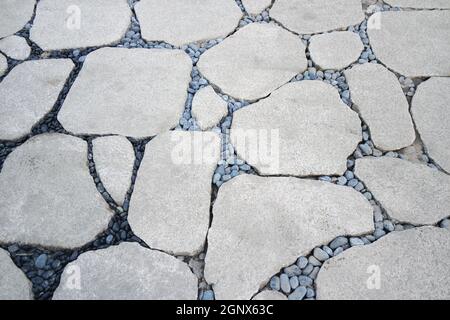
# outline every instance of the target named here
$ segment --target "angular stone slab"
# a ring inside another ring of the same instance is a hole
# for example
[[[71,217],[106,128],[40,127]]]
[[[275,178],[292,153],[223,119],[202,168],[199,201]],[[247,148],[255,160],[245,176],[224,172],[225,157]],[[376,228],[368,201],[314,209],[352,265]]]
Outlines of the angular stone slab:
[[[190,58],[181,50],[104,48],[89,54],[58,115],[59,120],[66,130],[79,134],[116,134],[125,136],[142,137],[153,136],[176,126],[184,109],[189,84],[192,65]]]
[[[360,114],[369,127],[372,139],[377,148],[385,151],[392,150],[397,150],[411,145],[415,139],[415,131],[409,110],[409,106],[400,84],[396,76],[380,64],[367,64],[357,65],[344,72],[348,84],[352,101]]]
[[[198,280],[186,264],[175,258],[163,253],[145,248],[136,243],[125,243],[102,250],[85,252],[79,256],[77,260],[67,265],[62,275],[60,284],[54,293],[53,300],[193,300],[197,298]]]
[[[304,176],[317,175],[342,175],[346,169],[346,161],[349,155],[353,153],[357,146],[358,142],[362,140],[361,124],[358,115],[341,101],[337,90],[331,86],[321,81],[303,81],[290,83],[273,92],[269,97],[235,112],[231,129],[231,140],[239,156],[257,169],[261,174],[270,175],[276,175],[280,174]]]
[[[447,0],[429,0],[425,1],[421,0],[386,0],[385,2],[395,7],[417,8],[431,9],[436,8],[445,9],[449,9],[450,7],[450,2]]]
[[[234,0],[172,0],[168,2],[163,0],[143,0],[135,5],[135,9],[141,28],[143,38],[149,41],[164,41],[177,46],[190,43],[225,37],[236,29],[240,20],[242,13]]]
[[[15,265],[11,259],[10,255],[4,250],[0,248],[0,300],[32,300],[32,287],[31,283],[27,278],[23,272]]]
[[[204,53],[200,58],[198,65],[200,72],[212,83],[216,85],[224,92],[236,98],[251,100],[262,98],[290,80],[297,74],[304,71],[307,66],[305,47],[299,38],[274,24],[252,23],[242,28],[219,44]]]
[[[433,11],[400,11],[378,12],[371,16],[368,22],[368,34],[372,48],[378,59],[391,68],[402,75],[410,77],[429,76],[450,76],[450,65],[448,62],[450,58],[450,43],[447,36],[450,32],[450,11],[446,10],[435,10]],[[414,48],[409,51],[404,48]]]
[[[350,188],[319,181],[277,177],[267,178],[250,175],[239,175],[221,187],[213,208],[214,218],[208,234],[208,248],[205,264],[205,278],[214,288],[216,299],[250,299],[275,274],[282,268],[291,264],[300,256],[305,255],[316,246],[327,243],[340,235],[353,235],[367,233],[373,231],[373,209],[361,194]]]
[[[443,299],[448,300],[450,296],[450,248],[448,244],[450,240],[450,233],[446,230],[434,227],[423,227],[399,232],[393,232],[373,243],[365,246],[354,247],[325,262],[318,275],[316,282],[318,299],[371,300],[414,300]]]
[[[449,139],[450,135],[450,78],[432,78],[422,83],[418,87],[414,96],[411,109],[416,126],[421,138],[424,143],[429,155],[446,171],[450,174],[450,143]]]
[[[37,123],[47,113],[52,109],[60,93],[74,66],[73,62],[69,59],[48,59],[44,60],[39,60],[27,61],[15,67],[0,84],[0,139],[6,139],[11,140],[20,138],[29,133],[33,125]]]
[[[280,300],[288,300],[286,296],[281,293],[277,291],[269,290],[265,290],[255,296],[252,300],[267,300],[271,301]]]
[[[96,235],[102,231],[108,226],[112,213],[96,188],[93,179],[90,175],[87,163],[87,143],[81,139],[63,134],[46,134],[33,137],[17,148],[6,158],[0,176],[0,222],[0,242],[15,242],[53,247],[73,248],[81,246],[94,239]]]
[[[35,4],[36,0],[3,0],[1,5],[0,18],[0,38],[2,38],[13,34],[22,29],[25,25],[32,17],[34,9]]]
[[[335,32],[316,35],[311,38],[309,48],[312,60],[323,69],[333,69],[337,70],[342,69],[348,66],[352,63],[358,60],[364,47],[359,36],[356,33],[347,31]]]
[[[299,34],[308,34],[329,31],[361,23],[364,19],[361,0],[336,0],[332,1],[326,0],[276,0],[270,11],[270,16],[277,21],[290,30]]]
[[[6,57],[4,55],[0,54],[0,76],[5,75],[3,74],[7,71],[8,67],[8,63]]]
[[[25,39],[19,36],[14,35],[0,40],[0,51],[6,55],[13,59],[20,60],[24,60],[28,58],[31,52],[31,49]]]
[[[260,13],[265,9],[271,5],[272,1],[273,0],[242,0],[242,4],[243,4],[247,12],[251,14],[256,15]]]
[[[355,174],[361,179],[387,212],[389,216],[401,222],[417,225],[430,225],[438,222],[449,215],[450,199],[450,176],[428,167],[424,165],[416,164],[396,158],[383,157],[381,158],[366,158],[357,160]]]
[[[30,39],[35,42],[45,51],[108,45],[119,42],[126,32],[129,26],[132,13],[126,0],[43,0],[38,3],[36,12],[36,16],[30,32]]]
[[[93,157],[95,164],[96,170],[102,183],[108,192],[118,205],[122,205],[129,187],[130,188],[135,158],[134,150],[132,145],[129,140],[121,136],[108,136],[94,139],[92,143],[93,145]]]
[[[151,247],[178,255],[195,255],[203,248],[209,224],[212,178],[220,156],[220,139],[217,134],[210,132],[198,132],[172,131],[158,136],[147,144],[145,154],[139,169],[130,204],[128,219],[133,232]]]
[[[198,90],[193,99],[192,106],[192,114],[196,119],[198,124],[202,130],[205,130],[219,124],[220,120],[227,115],[228,111],[227,103],[219,96],[215,93],[214,89],[210,86]]]

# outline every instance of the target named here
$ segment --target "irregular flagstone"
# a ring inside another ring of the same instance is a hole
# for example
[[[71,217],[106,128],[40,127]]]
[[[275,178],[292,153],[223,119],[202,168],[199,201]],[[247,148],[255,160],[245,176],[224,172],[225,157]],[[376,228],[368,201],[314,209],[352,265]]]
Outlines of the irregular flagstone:
[[[446,10],[434,10],[432,11],[397,11],[379,12],[374,14],[369,18],[368,25],[368,34],[372,48],[378,59],[389,67],[405,76],[411,77],[428,76],[450,76],[450,65],[448,61],[450,58],[450,43],[447,36],[450,32],[450,11]],[[408,51],[404,48],[413,48]]]
[[[386,0],[385,2],[395,7],[419,8],[423,8],[430,9],[437,8],[446,9],[450,8],[450,2],[447,0],[429,0],[425,1],[421,0]]]
[[[7,71],[8,67],[8,63],[6,57],[1,54],[0,55],[0,76],[5,75],[3,74]]]
[[[417,225],[421,225],[434,224],[449,215],[450,197],[450,177],[445,174],[426,166],[395,158],[384,157],[380,158],[369,158],[357,159],[356,164],[355,174],[361,179],[387,212],[390,217],[402,222]]]
[[[224,37],[236,29],[240,20],[242,13],[234,0],[172,0],[169,2],[162,0],[142,0],[134,6],[140,24],[143,38],[149,41],[155,40],[164,41],[177,46],[181,46],[185,44]]]
[[[265,9],[271,5],[272,1],[273,0],[242,0],[242,4],[243,4],[247,12],[251,14],[256,15],[260,13]]]
[[[285,27],[299,34],[307,34],[323,32],[345,27],[361,23],[364,19],[361,0],[336,0],[332,1],[326,0],[276,0],[270,11],[270,16],[279,22]]]
[[[0,40],[0,51],[6,55],[13,59],[20,60],[24,60],[28,58],[31,52],[31,50],[28,44],[24,38],[14,35]]]
[[[158,136],[147,144],[145,154],[139,169],[129,210],[128,220],[133,232],[151,247],[178,255],[194,255],[202,250],[209,224],[212,177],[220,157],[220,139],[217,134],[210,132],[198,132],[172,131]]]
[[[86,252],[80,255],[77,260],[67,265],[61,277],[61,281],[53,296],[53,300],[193,300],[197,298],[198,280],[186,264],[176,258],[163,253],[145,248],[136,243],[128,243],[124,242],[117,246],[110,247],[106,249]],[[79,283],[73,280],[79,274]]]
[[[2,38],[13,34],[22,29],[25,25],[32,17],[34,9],[35,4],[36,0],[2,0],[1,6],[0,17],[0,38]]]
[[[41,60],[27,61],[15,67],[0,84],[0,139],[7,139],[11,140],[20,138],[29,133],[33,125],[37,123],[47,113],[52,109],[60,93],[74,66],[73,62],[69,59],[49,59]]]
[[[96,235],[106,228],[111,217],[112,213],[96,188],[93,179],[90,175],[87,163],[87,143],[79,138],[61,134],[45,134],[33,137],[17,148],[6,158],[0,176],[0,209],[0,242],[33,244],[49,247],[58,247],[71,248],[81,246],[94,239]]]
[[[380,64],[367,64],[356,65],[352,68],[344,72],[349,88],[352,101],[366,123],[369,127],[372,139],[376,147],[382,150],[397,150],[411,145],[415,139],[415,131],[409,110],[409,106],[400,84],[396,76]]]
[[[343,32],[335,32],[316,35],[311,38],[309,48],[312,60],[323,69],[342,69],[348,66],[352,63],[358,60],[364,47],[358,34],[353,32],[345,31]]]
[[[9,254],[4,250],[0,248],[0,300],[31,300],[32,298],[31,283],[26,277],[24,273],[15,265],[11,259]]]
[[[130,187],[135,157],[133,146],[127,138],[120,136],[109,136],[94,139],[92,143],[93,145],[93,157],[95,164],[96,170],[103,185],[117,204],[122,205],[127,192]]]
[[[318,299],[371,300],[401,300],[450,299],[450,248],[448,244],[450,240],[450,233],[446,230],[434,227],[422,227],[399,232],[393,232],[373,243],[365,246],[354,247],[325,262],[318,275],[316,282]]]
[[[348,157],[356,148],[358,143],[362,138],[360,119],[356,113],[349,108],[341,101],[337,90],[331,86],[321,81],[302,81],[287,84],[274,92],[267,98],[235,112],[231,129],[231,140],[239,156],[253,166],[262,174],[280,174],[306,176],[315,175],[341,175],[346,169],[346,161]]]
[[[199,126],[203,130],[213,127],[215,125],[219,124],[220,120],[227,115],[228,111],[227,103],[219,96],[215,93],[214,89],[210,86],[198,90],[193,99],[192,106],[192,114],[196,119]]]
[[[198,65],[200,72],[209,80],[224,92],[236,98],[251,100],[262,98],[290,80],[297,74],[304,71],[307,66],[305,47],[299,38],[274,24],[260,23],[252,23],[242,28],[219,44],[204,53],[200,58]]]
[[[216,299],[249,299],[275,274],[283,267],[288,266],[300,256],[305,255],[314,247],[329,242],[339,235],[361,234],[373,231],[372,207],[361,194],[350,188],[319,181],[277,177],[267,178],[250,175],[240,175],[221,187],[213,208],[214,218],[208,234],[208,250],[205,263],[205,279],[214,287]]]
[[[431,158],[445,170],[450,173],[450,142],[448,137],[450,136],[450,116],[449,112],[450,98],[450,78],[432,78],[422,83],[418,87],[414,96],[411,109],[416,126],[422,140]]]
[[[103,48],[89,54],[58,115],[58,119],[66,130],[79,134],[116,134],[125,136],[142,137],[153,136],[176,126],[184,109],[192,66],[190,58],[180,50],[150,49]]]
[[[130,8],[126,0],[41,0],[38,4],[33,25],[30,32],[30,39],[40,46],[45,51],[108,45],[118,42],[125,34],[130,24],[130,20],[132,15]]]
[[[281,293],[277,291],[269,290],[265,290],[255,296],[252,300],[268,300],[272,301],[279,300],[288,300],[286,296]]]

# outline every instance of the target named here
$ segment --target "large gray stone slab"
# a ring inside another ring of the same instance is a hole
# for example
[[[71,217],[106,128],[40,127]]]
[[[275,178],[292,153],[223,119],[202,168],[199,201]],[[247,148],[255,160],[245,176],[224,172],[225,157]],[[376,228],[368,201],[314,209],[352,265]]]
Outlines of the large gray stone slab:
[[[54,105],[74,65],[70,59],[48,59],[46,60],[39,60],[27,61],[17,66],[10,71],[8,75],[0,84],[0,139],[6,139],[11,140],[20,138],[28,134],[34,125],[48,113]]]
[[[125,136],[142,137],[153,136],[176,126],[182,114],[187,96],[187,90],[191,79],[190,75],[192,63],[188,55],[180,50],[150,49],[103,48],[89,54],[58,115],[59,120],[66,130],[79,134],[117,134]]]
[[[450,199],[450,176],[430,168],[425,165],[417,164],[396,158],[383,157],[381,158],[370,158],[358,159],[356,162],[355,174],[361,179],[387,212],[389,216],[401,222],[417,225],[433,225],[449,215]]]
[[[434,9],[432,8],[449,9],[450,7],[450,2],[447,0],[429,0],[425,1],[421,0],[386,0],[385,2],[391,5],[391,6],[400,7],[413,8],[417,8]]]
[[[262,12],[265,8],[269,7],[272,3],[272,0],[242,0],[242,4],[243,4],[247,12],[251,14],[256,15]]]
[[[108,45],[119,42],[126,32],[129,26],[132,13],[126,0],[41,0],[38,4],[33,25],[30,32],[30,38],[44,50],[58,50],[74,48],[83,48],[87,47]]]
[[[210,132],[198,132],[172,131],[158,136],[147,144],[145,154],[139,169],[130,204],[128,219],[133,232],[151,247],[178,255],[194,255],[200,252],[204,244],[209,225],[212,179],[216,167],[220,157],[220,139],[217,134]]]
[[[216,125],[218,125],[222,118],[226,116],[228,112],[227,102],[223,100],[220,96],[216,94],[214,90],[211,86],[207,86],[207,87],[200,89],[195,95],[193,99],[192,106],[192,115],[196,118],[198,126],[203,130],[208,129]]]
[[[20,60],[24,60],[28,58],[31,52],[31,49],[25,39],[19,36],[13,35],[6,38],[0,39],[0,51],[9,57],[13,59]]]
[[[446,10],[436,10],[430,11],[426,11],[397,11],[379,12],[374,14],[369,18],[368,25],[368,34],[372,48],[378,59],[395,71],[405,76],[411,77],[428,76],[450,76],[450,65],[448,61],[450,58],[450,43],[447,36],[450,32],[450,11]]]
[[[361,23],[364,19],[361,0],[336,0],[332,1],[326,0],[276,0],[270,11],[270,16],[287,28],[299,34],[307,34],[316,33],[334,30]]]
[[[299,38],[274,24],[260,23],[252,23],[242,28],[219,44],[204,53],[200,58],[198,65],[200,72],[212,83],[217,86],[224,92],[236,98],[251,100],[262,98],[290,80],[297,74],[304,71],[307,66],[305,47]]]
[[[332,69],[342,69],[348,66],[352,63],[358,60],[364,47],[358,34],[348,31],[344,31],[342,32],[333,32],[316,35],[311,37],[309,48],[312,60],[323,70]]]
[[[49,247],[59,247],[68,248],[79,247],[94,239],[97,234],[107,228],[112,213],[96,188],[93,179],[89,173],[87,158],[87,143],[81,139],[63,134],[46,134],[33,137],[17,148],[6,158],[0,176],[0,238],[0,242],[33,244]]]
[[[135,9],[141,28],[143,38],[149,41],[159,40],[167,42],[173,45],[179,46],[190,43],[225,37],[237,28],[239,21],[243,14],[234,0],[173,0],[169,1],[159,0],[142,0],[135,5]]]
[[[0,248],[0,300],[32,300],[31,282],[27,278],[23,272],[15,265],[11,259],[10,255],[4,250]]]
[[[320,81],[301,81],[287,84],[274,92],[267,98],[235,112],[231,129],[231,140],[239,156],[257,169],[261,174],[274,175],[280,174],[306,176],[317,175],[342,175],[346,169],[346,161],[349,155],[353,153],[362,137],[361,124],[358,115],[344,104],[340,99],[338,91],[330,85]]]
[[[416,126],[421,138],[424,143],[427,150],[432,159],[443,168],[446,172],[450,173],[450,142],[448,137],[450,136],[450,115],[449,111],[450,99],[450,78],[432,78],[419,85],[414,96],[411,109]]]
[[[121,136],[109,136],[105,137],[100,137],[93,140],[93,160],[94,160],[97,173],[105,188],[118,205],[122,205],[127,192],[130,187],[135,159],[135,155],[133,147],[129,140]]]
[[[0,18],[0,38],[2,38],[13,34],[22,29],[25,25],[32,17],[36,0],[3,0],[1,5]]]
[[[240,175],[222,186],[219,190],[213,209],[214,218],[208,234],[208,249],[205,262],[205,279],[213,286],[216,299],[249,299],[262,287],[282,268],[292,264],[300,256],[305,255],[316,246],[330,242],[339,235],[363,234],[373,231],[373,211],[371,206],[362,195],[351,188],[318,181],[276,177],[266,178],[253,175]]]
[[[415,139],[415,131],[409,110],[409,105],[397,77],[391,72],[380,64],[367,63],[360,65],[356,65],[344,73],[348,83],[352,101],[363,119],[369,127],[372,140],[377,148],[385,151],[392,150],[397,150],[411,145]]]
[[[136,243],[121,243],[120,245],[101,250],[85,252],[79,256],[77,260],[67,265],[61,277],[61,281],[53,296],[53,300],[193,300],[197,298],[197,286],[198,280],[186,264],[176,258],[163,253],[145,248]]]
[[[450,240],[450,234],[447,230],[434,227],[422,227],[400,232],[394,232],[369,245],[354,247],[325,262],[318,275],[316,282],[318,299],[371,300],[409,300],[450,299],[450,248],[448,244]]]

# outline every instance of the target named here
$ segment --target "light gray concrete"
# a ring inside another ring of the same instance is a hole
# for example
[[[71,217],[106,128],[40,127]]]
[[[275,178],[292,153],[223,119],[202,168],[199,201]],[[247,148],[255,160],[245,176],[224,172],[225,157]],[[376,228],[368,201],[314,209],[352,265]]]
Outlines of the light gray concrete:
[[[197,119],[197,123],[202,130],[205,130],[219,124],[220,120],[227,115],[228,111],[227,102],[223,100],[220,96],[216,94],[214,90],[210,85],[206,87],[201,89],[195,94],[192,104],[192,116]]]
[[[34,0],[3,0],[1,5],[2,9],[0,12],[0,38],[2,38],[13,34],[22,29],[29,20],[31,19],[36,1]]]
[[[25,275],[13,262],[8,252],[0,248],[0,300],[32,300],[31,282],[27,279]]]
[[[20,60],[24,60],[28,58],[31,52],[31,49],[25,39],[19,36],[14,35],[0,40],[0,51],[9,57],[13,59]]]

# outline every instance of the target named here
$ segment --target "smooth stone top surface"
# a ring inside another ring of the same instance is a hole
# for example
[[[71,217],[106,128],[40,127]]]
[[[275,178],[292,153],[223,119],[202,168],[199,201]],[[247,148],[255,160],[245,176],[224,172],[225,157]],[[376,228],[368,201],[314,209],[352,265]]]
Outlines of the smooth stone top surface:
[[[7,71],[8,67],[8,63],[6,57],[4,55],[0,54],[0,77],[3,76],[6,71]]]
[[[269,7],[272,3],[272,0],[242,0],[242,4],[243,4],[247,12],[251,14],[256,15],[262,12],[265,8]]]
[[[0,14],[0,38],[2,38],[13,34],[22,29],[25,25],[32,17],[34,9],[35,4],[36,0],[2,0]]]
[[[14,35],[0,40],[0,51],[6,55],[13,59],[20,60],[24,60],[28,58],[31,52],[31,50],[28,44],[25,39],[19,36]]]
[[[81,246],[92,240],[108,226],[112,213],[96,188],[93,178],[89,172],[87,157],[87,143],[81,139],[63,134],[45,134],[32,137],[6,157],[0,176],[0,209],[0,242],[33,244],[48,247],[72,248]]]
[[[425,0],[427,1],[419,0],[386,0],[385,2],[395,7],[417,8],[421,8],[434,9],[432,8],[449,9],[450,7],[450,2],[447,0]]]
[[[430,157],[447,172],[450,173],[450,143],[449,139],[450,133],[450,78],[432,78],[419,85],[414,96],[411,109],[417,129]]]
[[[237,98],[252,100],[264,97],[293,78],[297,74],[304,71],[307,66],[305,47],[299,38],[275,24],[259,23],[252,23],[242,28],[219,44],[205,52],[200,58],[198,65],[200,71],[212,84],[216,85],[225,93]]]
[[[331,1],[327,0],[276,0],[270,11],[270,16],[290,30],[299,34],[307,34],[323,32],[358,24],[364,20],[362,5],[360,0],[335,0]]]
[[[274,175],[280,174],[306,176],[315,175],[342,175],[346,169],[346,161],[349,155],[353,153],[362,137],[360,121],[359,116],[341,101],[337,90],[331,86],[321,81],[301,81],[287,84],[274,92],[267,98],[238,110],[234,114],[231,130],[231,140],[239,156],[257,169],[261,174]]]
[[[316,35],[311,37],[309,48],[312,60],[324,70],[331,69],[339,70],[348,66],[352,63],[358,60],[364,47],[358,34],[348,31],[344,31],[342,32],[335,32]]]
[[[363,195],[348,187],[339,186],[326,182],[279,177],[268,178],[245,174],[238,176],[220,187],[213,209],[214,218],[208,234],[208,249],[205,262],[205,279],[213,286],[216,299],[249,299],[261,288],[282,268],[292,264],[300,256],[305,255],[316,246],[330,242],[339,235],[356,235],[371,232],[373,228],[373,209]]]
[[[188,55],[180,50],[156,49],[141,49],[103,48],[89,54],[58,115],[58,119],[66,130],[78,134],[115,134],[136,137],[149,137],[168,130],[177,125],[183,111],[187,96],[187,90],[191,79],[190,74],[192,67],[192,63]]]
[[[132,15],[130,8],[126,0],[41,0],[38,4],[33,25],[30,32],[30,39],[45,51],[108,45],[119,42],[126,32],[130,24],[130,20]]]
[[[447,230],[434,227],[422,227],[404,231],[391,233],[369,245],[350,248],[336,257],[326,261],[320,270],[316,281],[317,291],[317,299],[372,300],[406,300],[443,299],[448,300],[450,296],[450,249],[448,245],[450,241],[450,234]]]
[[[219,124],[220,120],[227,115],[228,111],[227,102],[223,100],[220,96],[216,94],[214,90],[211,86],[207,86],[207,87],[200,89],[195,95],[193,99],[192,106],[192,114],[196,119],[198,124],[202,130],[205,130]]]
[[[210,132],[199,132],[171,131],[157,136],[147,144],[145,154],[140,166],[129,208],[128,220],[133,232],[151,247],[178,255],[194,255],[200,252],[204,244],[209,225],[212,177],[220,157],[220,138],[217,134]]]
[[[446,10],[421,10],[419,11],[397,11],[379,12],[374,14],[369,18],[368,25],[368,34],[373,51],[379,60],[395,71],[405,76],[411,77],[430,76],[450,76],[450,65],[448,62],[450,58],[450,41],[448,41],[448,35],[450,32],[450,11]],[[413,48],[410,50],[405,50],[405,48]]]
[[[53,300],[193,300],[197,298],[198,280],[185,263],[167,254],[145,248],[136,243],[130,243],[124,242],[119,245],[100,250],[86,252],[80,255],[77,260],[67,265],[61,277],[61,281],[53,296]],[[79,283],[73,280],[79,274]]]
[[[227,36],[237,28],[239,21],[243,14],[234,0],[173,0],[169,1],[161,0],[142,0],[135,5],[137,17],[140,23],[143,38],[149,41],[164,41],[173,45],[179,46],[193,42],[205,41]]]
[[[377,148],[385,151],[392,150],[397,150],[411,145],[415,139],[415,131],[409,110],[409,105],[401,86],[396,76],[391,72],[380,64],[367,63],[360,65],[356,65],[344,73],[348,83],[352,101],[366,123],[369,127],[372,140]]]
[[[281,293],[277,291],[269,290],[264,290],[255,296],[252,300],[267,300],[271,301],[280,300],[287,300],[287,297]]]
[[[389,216],[401,222],[417,225],[433,225],[449,215],[450,199],[450,176],[421,164],[417,164],[396,158],[382,157],[380,158],[363,158],[356,161],[355,172],[356,176],[363,181],[369,190],[385,209]]]
[[[73,62],[69,59],[47,59],[45,60],[39,60],[27,61],[13,68],[0,84],[0,139],[5,139],[9,140],[18,139],[28,134],[34,125],[40,120],[52,109],[60,93],[74,66]]]
[[[25,275],[13,262],[8,252],[0,248],[0,300],[31,300],[32,298],[31,283]]]
[[[127,138],[119,136],[98,137],[92,141],[93,147],[93,157],[95,164],[96,170],[103,185],[108,192],[118,205],[122,205],[127,192],[130,187],[135,159],[135,155],[133,146]]]

